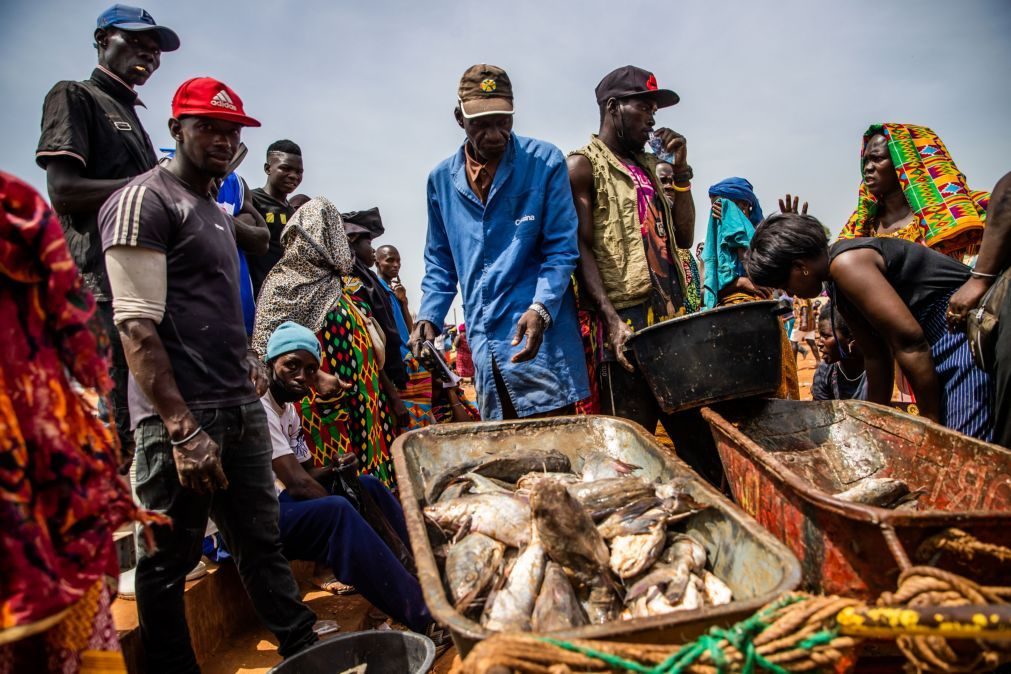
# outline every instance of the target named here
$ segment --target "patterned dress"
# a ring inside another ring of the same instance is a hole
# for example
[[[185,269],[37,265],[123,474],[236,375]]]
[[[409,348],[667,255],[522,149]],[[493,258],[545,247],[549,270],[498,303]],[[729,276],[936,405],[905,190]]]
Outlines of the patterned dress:
[[[356,293],[361,290],[361,282],[354,276],[344,276],[344,293],[325,316],[322,328],[317,334],[323,349],[321,370],[352,383],[353,388],[328,399],[314,393],[301,401],[300,412],[305,437],[316,465],[331,465],[338,456],[353,452],[358,458],[361,472],[377,478],[392,490],[397,489],[390,454],[395,425],[380,379],[380,369],[363,318],[371,315],[371,307]]]

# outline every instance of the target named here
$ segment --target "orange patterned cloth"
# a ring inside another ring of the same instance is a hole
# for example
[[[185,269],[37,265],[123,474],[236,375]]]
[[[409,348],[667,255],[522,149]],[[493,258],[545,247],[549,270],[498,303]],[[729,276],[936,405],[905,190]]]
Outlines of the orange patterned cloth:
[[[17,646],[35,635],[46,642],[45,653],[67,665],[50,671],[79,671],[78,657],[90,641],[80,639],[77,619],[84,611],[89,627],[98,625],[103,596],[107,618],[110,596],[106,583],[118,576],[119,566],[112,534],[123,522],[142,518],[117,472],[118,452],[115,433],[105,426],[76,384],[105,394],[111,385],[99,330],[91,323],[95,306],[71,258],[57,218],[37,192],[15,177],[0,171],[0,645],[0,669],[13,658]],[[115,630],[108,623],[115,645]]]

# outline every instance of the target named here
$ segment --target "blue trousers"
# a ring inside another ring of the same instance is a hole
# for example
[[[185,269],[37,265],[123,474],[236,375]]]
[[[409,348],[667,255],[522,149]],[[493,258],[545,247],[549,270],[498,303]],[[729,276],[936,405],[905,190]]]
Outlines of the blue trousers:
[[[419,582],[401,563],[387,545],[344,497],[336,496],[296,501],[284,490],[280,495],[280,530],[283,553],[290,560],[301,560],[327,563],[339,581],[354,586],[363,597],[386,614],[417,632],[423,632],[433,621],[423,598]],[[400,537],[407,543],[406,525],[400,505],[392,494],[375,478],[363,475],[360,480],[363,489],[367,491]]]

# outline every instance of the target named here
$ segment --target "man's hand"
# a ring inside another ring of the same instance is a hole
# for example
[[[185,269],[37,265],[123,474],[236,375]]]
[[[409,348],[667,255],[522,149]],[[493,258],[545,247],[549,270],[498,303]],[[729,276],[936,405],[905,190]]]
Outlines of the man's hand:
[[[762,287],[755,286],[751,280],[745,276],[740,276],[722,289],[728,294],[739,292],[766,299],[771,299],[773,294],[772,290]]]
[[[667,152],[673,155],[673,165],[676,172],[687,168],[687,142],[685,137],[681,134],[666,128],[661,128],[654,132],[656,136],[660,138],[664,148]]]
[[[510,359],[514,363],[524,362],[532,359],[537,355],[543,339],[544,325],[544,320],[538,312],[529,308],[520,318],[512,342],[512,346],[517,347],[526,336],[526,345]]]
[[[621,320],[617,313],[610,318],[605,320],[605,325],[607,332],[607,340],[618,361],[624,368],[630,372],[634,370],[633,364],[629,361],[625,354],[625,345],[629,338],[635,333],[628,324]]]
[[[173,456],[180,484],[184,487],[201,494],[210,494],[219,489],[228,489],[228,481],[223,471],[220,456],[220,447],[202,429],[194,438],[185,443],[173,447]]]
[[[337,376],[322,371],[318,371],[316,377],[316,390],[317,394],[326,399],[332,399],[340,396],[354,387],[353,383],[344,380]]]
[[[790,213],[806,215],[808,211],[808,202],[803,202],[802,209],[798,210],[799,197],[793,197],[789,194],[785,194],[785,199],[779,199],[779,208],[782,213]]]
[[[258,397],[262,397],[266,392],[269,386],[269,381],[265,364],[254,351],[248,350],[246,356],[247,371],[254,386]]]
[[[391,283],[391,288],[398,301],[405,307],[408,305],[408,301],[406,289],[402,284],[398,278],[394,278]]]
[[[411,418],[405,404],[399,396],[389,396],[391,411],[395,417],[399,428],[406,431],[410,425]]]
[[[971,277],[950,298],[946,315],[946,319],[949,331],[953,332],[963,330],[968,314],[977,308],[981,299],[990,287],[995,279],[987,279]]]
[[[410,337],[408,345],[416,359],[421,357],[422,346],[425,341],[433,341],[437,338],[439,331],[434,324],[429,321],[421,320],[416,323]]]

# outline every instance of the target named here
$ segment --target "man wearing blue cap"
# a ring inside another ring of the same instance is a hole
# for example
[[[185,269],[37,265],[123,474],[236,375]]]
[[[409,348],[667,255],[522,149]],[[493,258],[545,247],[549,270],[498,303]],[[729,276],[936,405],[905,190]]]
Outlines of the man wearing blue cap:
[[[45,98],[36,162],[46,171],[49,194],[74,260],[97,301],[98,312],[111,342],[114,414],[124,458],[132,458],[133,444],[126,394],[127,369],[120,340],[112,320],[112,300],[97,225],[98,210],[107,198],[134,177],[156,166],[156,152],[134,109],[141,104],[134,87],[143,85],[159,66],[161,53],[176,50],[181,43],[173,30],[157,25],[149,13],[142,9],[115,4],[98,17],[94,38],[99,63],[87,81],[58,81]]]
[[[312,389],[332,383],[345,389],[351,386],[334,377],[320,373],[321,346],[313,331],[287,320],[276,328],[267,342],[266,355],[270,385],[261,402],[266,413],[272,449],[272,463],[280,505],[279,524],[283,554],[290,560],[325,562],[340,583],[352,586],[381,611],[415,631],[427,634],[439,645],[449,641],[428,612],[418,580],[411,574],[388,543],[406,551],[408,536],[402,509],[394,496],[375,478],[364,474],[355,479],[353,461],[349,478],[343,466],[313,467],[309,450],[304,439],[295,403],[308,395]],[[368,498],[378,511],[368,517],[382,516],[388,524],[385,534],[399,539],[394,541],[380,535],[352,503],[356,498],[361,502]]]

